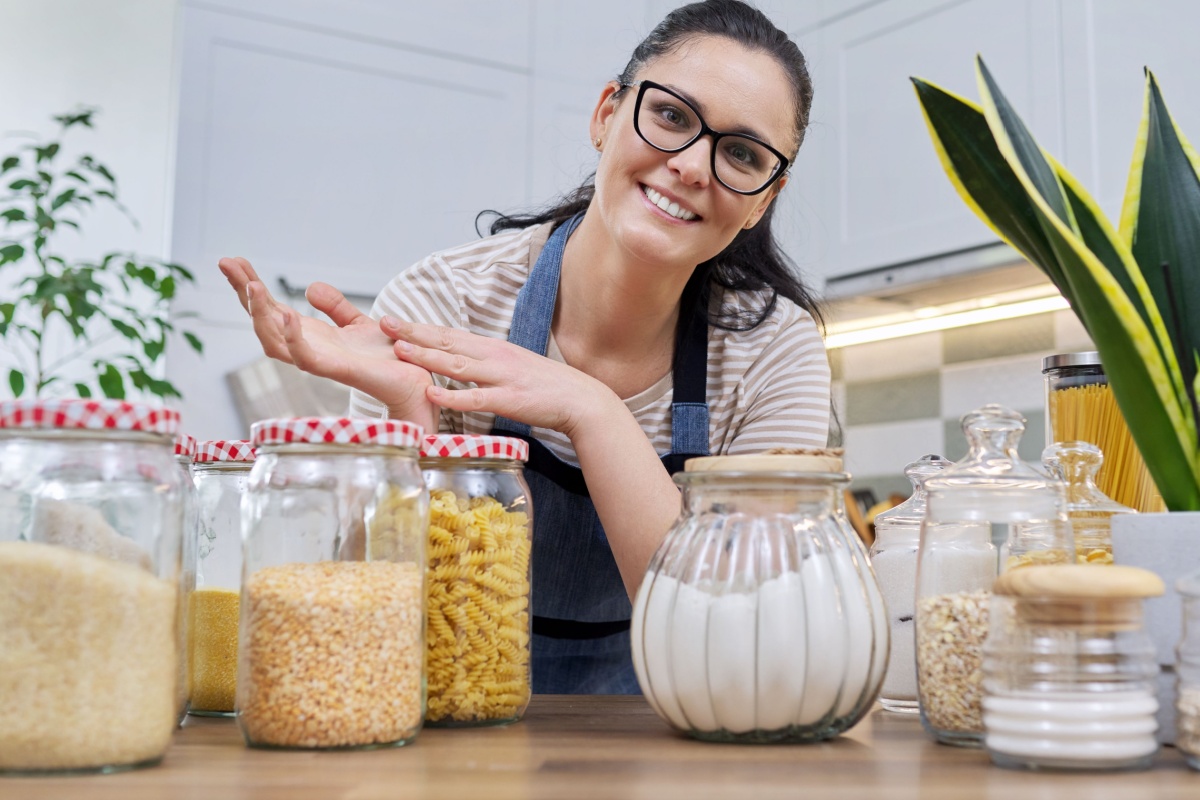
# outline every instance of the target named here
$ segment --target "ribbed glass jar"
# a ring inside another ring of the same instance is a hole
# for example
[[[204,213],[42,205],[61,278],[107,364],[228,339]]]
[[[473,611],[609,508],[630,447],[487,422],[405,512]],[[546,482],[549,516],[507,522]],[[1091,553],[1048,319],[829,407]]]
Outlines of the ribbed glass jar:
[[[635,599],[631,628],[633,659],[640,686],[655,711],[672,726],[702,740],[741,742],[813,741],[831,738],[851,727],[865,715],[878,695],[888,657],[888,625],[882,597],[861,541],[837,511],[839,499],[850,478],[845,473],[812,471],[823,467],[811,457],[763,455],[693,459],[674,479],[683,491],[683,511],[654,556]]]
[[[1176,705],[1176,746],[1185,756],[1190,767],[1200,771],[1200,571],[1178,580],[1176,587],[1183,602],[1183,635],[1177,649],[1177,679],[1178,687]]]

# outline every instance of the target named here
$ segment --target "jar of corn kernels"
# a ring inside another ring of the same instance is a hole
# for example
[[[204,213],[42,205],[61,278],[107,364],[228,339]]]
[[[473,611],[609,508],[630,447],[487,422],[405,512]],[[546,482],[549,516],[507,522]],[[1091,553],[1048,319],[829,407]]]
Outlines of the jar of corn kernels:
[[[417,736],[426,710],[423,675],[426,543],[430,504],[417,459],[422,427],[399,420],[299,418],[261,421],[252,426],[251,442],[258,452],[242,507],[243,553],[236,708],[237,722],[250,746],[307,749],[360,749],[403,745]]]
[[[427,702],[426,723],[432,726],[469,726],[506,724],[520,719],[530,699],[530,571],[532,510],[529,489],[523,477],[523,463],[528,457],[528,444],[521,439],[499,436],[443,434],[426,438],[420,462],[430,494],[426,640]]]

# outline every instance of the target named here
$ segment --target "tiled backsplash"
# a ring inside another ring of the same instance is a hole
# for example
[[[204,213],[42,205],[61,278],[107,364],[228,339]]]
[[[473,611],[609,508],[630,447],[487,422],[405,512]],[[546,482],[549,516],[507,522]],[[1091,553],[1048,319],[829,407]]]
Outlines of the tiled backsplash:
[[[831,350],[834,404],[841,423],[847,470],[853,474],[852,489],[871,489],[881,501],[893,492],[907,496],[911,487],[902,473],[905,465],[930,452],[956,461],[966,453],[966,444],[958,421],[964,413],[990,402],[1006,405],[1024,414],[1028,424],[1019,449],[1023,459],[1037,462],[1045,443],[1044,390],[1041,362],[1045,355],[1094,349],[1092,344],[1071,310]]]

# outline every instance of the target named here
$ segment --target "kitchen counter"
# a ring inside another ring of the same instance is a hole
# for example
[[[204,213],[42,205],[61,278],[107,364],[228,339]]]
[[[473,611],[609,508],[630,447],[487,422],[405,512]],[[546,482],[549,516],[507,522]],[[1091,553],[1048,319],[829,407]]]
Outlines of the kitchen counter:
[[[867,797],[894,800],[906,798],[1021,800],[1056,798],[1099,800],[1200,797],[1200,772],[1189,771],[1177,750],[1164,748],[1151,771],[1123,774],[1070,774],[1011,771],[991,766],[983,752],[937,745],[923,733],[918,718],[875,711],[847,734],[829,742],[804,745],[721,745],[698,742],[672,732],[639,697],[536,696],[523,722],[504,728],[423,730],[414,744],[402,748],[360,752],[290,752],[246,749],[232,719],[188,718],[160,767],[104,776],[0,779],[2,799],[143,800],[158,798],[306,800],[320,798],[356,800],[571,798],[679,798]]]

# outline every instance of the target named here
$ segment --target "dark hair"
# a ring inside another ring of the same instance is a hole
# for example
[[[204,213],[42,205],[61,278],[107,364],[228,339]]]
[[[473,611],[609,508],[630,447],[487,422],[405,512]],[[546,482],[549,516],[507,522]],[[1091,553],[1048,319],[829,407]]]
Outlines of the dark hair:
[[[796,303],[823,325],[823,316],[813,293],[796,277],[794,265],[778,245],[770,227],[777,203],[772,202],[756,225],[740,232],[720,254],[698,265],[688,285],[699,284],[699,292],[692,293],[710,325],[728,330],[749,330],[760,324],[772,313],[780,295]],[[796,147],[802,142],[807,126],[813,91],[804,56],[796,45],[761,12],[739,0],[707,0],[678,8],[667,15],[635,49],[630,60],[617,79],[623,85],[630,84],[647,64],[672,52],[697,36],[721,36],[774,57],[790,78],[796,112],[795,127]],[[544,210],[527,213],[497,214],[489,227],[492,234],[549,222],[556,225],[587,209],[595,193],[594,171],[583,184]],[[759,308],[739,314],[725,309],[709,311],[713,285],[729,290],[754,291],[770,289],[769,299]],[[681,312],[681,323],[689,316]]]

